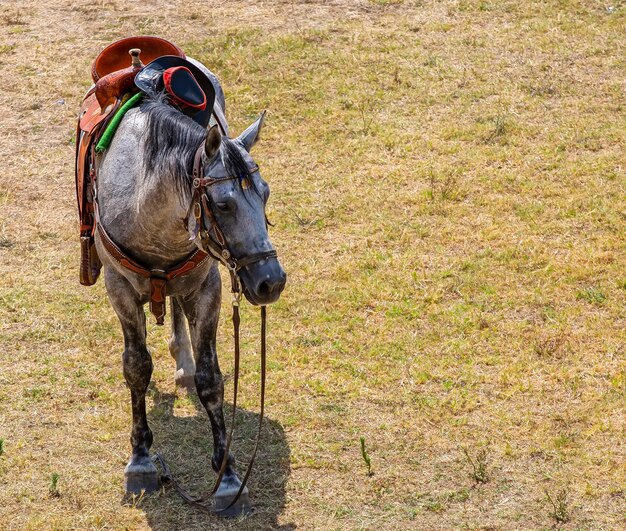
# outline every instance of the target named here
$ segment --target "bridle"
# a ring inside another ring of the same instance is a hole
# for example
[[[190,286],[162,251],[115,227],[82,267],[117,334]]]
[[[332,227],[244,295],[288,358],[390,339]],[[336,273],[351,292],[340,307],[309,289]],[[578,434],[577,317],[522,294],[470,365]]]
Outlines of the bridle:
[[[192,194],[192,201],[188,216],[194,216],[196,229],[204,250],[227,267],[231,280],[234,338],[233,400],[230,429],[224,454],[215,484],[208,494],[198,497],[193,497],[172,474],[164,459],[156,452],[152,458],[153,462],[160,464],[163,470],[161,477],[162,482],[171,484],[186,502],[204,511],[215,514],[226,513],[237,502],[245,487],[253,466],[258,447],[263,424],[266,380],[266,306],[261,306],[261,394],[258,430],[254,447],[249,464],[238,491],[227,507],[215,510],[206,504],[218,490],[227,466],[234,428],[237,403],[240,359],[240,341],[239,337],[240,321],[239,306],[243,289],[239,276],[239,270],[259,261],[278,257],[275,249],[236,258],[228,248],[226,240],[215,215],[211,208],[211,203],[208,197],[207,189],[214,184],[250,176],[258,170],[258,166],[251,168],[246,176],[229,175],[222,177],[204,176],[205,154],[203,142],[195,153],[193,169]],[[211,220],[209,226],[205,223],[205,219]]]
[[[192,189],[193,197],[189,214],[195,218],[195,223],[198,228],[199,236],[205,251],[226,266],[230,273],[232,293],[241,295],[242,286],[237,274],[241,269],[259,261],[271,258],[277,258],[276,250],[270,250],[241,257],[235,258],[228,248],[227,243],[211,206],[207,191],[209,187],[222,182],[249,177],[259,169],[257,165],[248,170],[248,174],[244,176],[240,175],[231,175],[220,177],[204,176],[205,154],[203,142],[197,150],[194,157]],[[206,227],[205,218],[210,219],[210,226]]]

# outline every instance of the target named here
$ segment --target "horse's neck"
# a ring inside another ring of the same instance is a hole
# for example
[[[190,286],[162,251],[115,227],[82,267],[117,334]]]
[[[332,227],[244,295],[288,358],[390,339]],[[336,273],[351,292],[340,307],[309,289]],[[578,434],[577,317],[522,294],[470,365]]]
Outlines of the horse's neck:
[[[137,190],[135,203],[136,207],[135,222],[139,233],[149,247],[157,256],[178,257],[182,254],[188,254],[193,248],[193,244],[189,240],[189,236],[185,226],[185,221],[191,198],[182,197],[171,176],[159,176],[153,175],[143,181]]]
[[[196,248],[190,240],[184,221],[192,196],[179,189],[171,175],[145,175],[145,167],[143,159],[143,132],[145,128],[142,116],[134,112],[120,124],[114,141],[100,164],[98,180],[98,200],[101,222],[113,241],[147,266],[160,268],[175,263]]]

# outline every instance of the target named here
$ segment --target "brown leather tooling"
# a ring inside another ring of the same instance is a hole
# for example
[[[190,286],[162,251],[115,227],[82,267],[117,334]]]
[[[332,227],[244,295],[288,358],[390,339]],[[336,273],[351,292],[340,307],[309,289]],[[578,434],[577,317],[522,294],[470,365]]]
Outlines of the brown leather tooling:
[[[81,258],[79,273],[80,284],[88,286],[93,285],[97,280],[101,268],[101,264],[94,245],[93,232],[95,222],[94,201],[94,189],[96,169],[95,163],[96,159],[95,148],[98,139],[106,124],[121,104],[121,99],[110,105],[105,109],[101,109],[95,94],[95,87],[91,88],[82,102],[76,133],[75,183],[80,224]]]
[[[95,94],[101,109],[106,109],[110,104],[115,104],[120,97],[134,90],[134,80],[136,75],[144,66],[139,57],[142,49],[137,48],[133,48],[128,51],[132,58],[131,65],[126,68],[108,74],[100,78],[95,84]]]
[[[163,325],[166,312],[165,299],[167,282],[177,277],[185,274],[205,262],[208,258],[208,254],[200,249],[197,249],[181,262],[166,271],[155,269],[148,269],[142,266],[122,252],[118,246],[109,237],[101,223],[97,223],[97,230],[100,236],[102,243],[108,252],[120,265],[141,276],[150,280],[150,300],[149,307],[151,312],[155,317],[158,325]]]
[[[123,69],[128,66],[127,59],[128,53],[130,49],[137,48],[141,50],[143,62],[147,64],[160,57],[166,55],[172,55],[184,58],[186,57],[183,51],[177,45],[159,37],[149,36],[132,36],[114,42],[105,48],[96,58],[92,64],[91,73],[94,83],[106,75]]]

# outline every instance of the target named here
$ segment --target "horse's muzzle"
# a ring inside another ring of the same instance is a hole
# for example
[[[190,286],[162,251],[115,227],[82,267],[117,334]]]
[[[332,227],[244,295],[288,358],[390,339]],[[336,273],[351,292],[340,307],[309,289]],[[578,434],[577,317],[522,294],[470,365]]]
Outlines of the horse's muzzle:
[[[266,305],[277,301],[285,286],[287,276],[279,261],[275,258],[260,261],[243,268],[239,273],[243,286],[244,294],[250,303],[257,305]]]

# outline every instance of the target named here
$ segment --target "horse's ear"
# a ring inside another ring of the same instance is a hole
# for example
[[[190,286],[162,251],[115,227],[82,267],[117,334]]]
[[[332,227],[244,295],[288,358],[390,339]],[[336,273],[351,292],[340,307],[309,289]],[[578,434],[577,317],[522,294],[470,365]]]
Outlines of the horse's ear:
[[[214,124],[208,131],[205,143],[205,153],[206,157],[210,160],[214,157],[219,150],[221,142],[221,135],[218,126]]]
[[[260,132],[263,126],[266,111],[263,111],[256,121],[245,130],[236,140],[249,152],[255,143],[259,140],[260,136]]]

